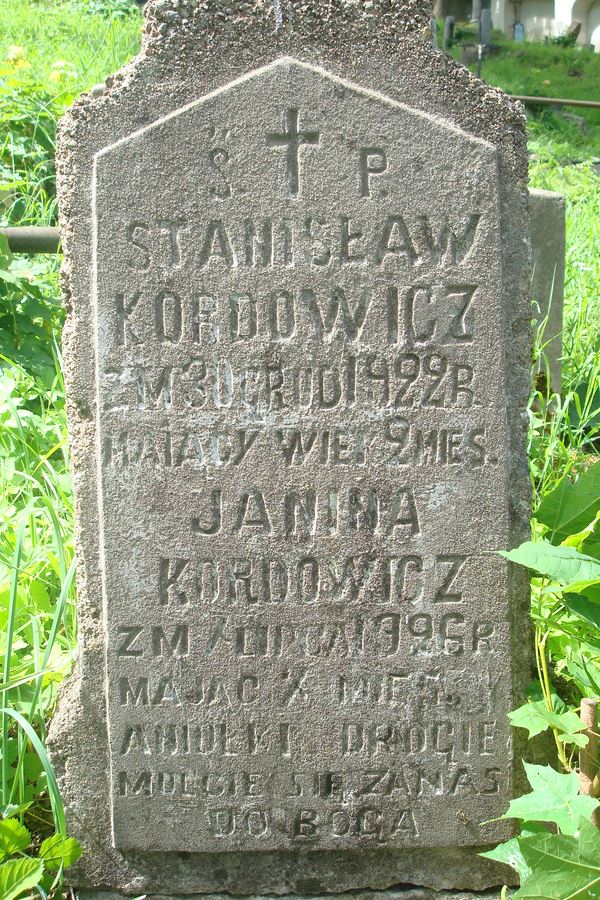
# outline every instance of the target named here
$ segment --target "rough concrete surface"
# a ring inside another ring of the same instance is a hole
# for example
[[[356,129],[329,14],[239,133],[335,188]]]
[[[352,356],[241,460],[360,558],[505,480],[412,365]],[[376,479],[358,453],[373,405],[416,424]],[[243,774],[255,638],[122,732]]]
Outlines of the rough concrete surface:
[[[539,371],[545,375],[545,381],[549,381],[552,391],[560,394],[562,387],[562,342],[566,236],[565,203],[563,196],[553,192],[530,188],[529,201],[530,230],[532,249],[532,267],[531,294],[534,304],[534,319],[543,326],[542,343],[545,357],[540,360]],[[544,383],[539,386],[544,390]]]
[[[405,884],[472,890],[503,883],[511,873],[477,856],[477,848],[508,836],[505,824],[479,825],[504,811],[519,775],[505,712],[517,702],[527,663],[525,581],[488,550],[514,545],[527,533],[528,487],[522,414],[528,392],[529,332],[525,133],[521,109],[433,49],[425,4],[295,4],[275,34],[270,4],[195,4],[162,0],[149,5],[143,53],[97,96],[78,101],[61,125],[58,163],[68,320],[64,342],[76,501],[82,655],[53,725],[52,744],[72,832],[86,845],[75,883],[129,894],[318,893]]]

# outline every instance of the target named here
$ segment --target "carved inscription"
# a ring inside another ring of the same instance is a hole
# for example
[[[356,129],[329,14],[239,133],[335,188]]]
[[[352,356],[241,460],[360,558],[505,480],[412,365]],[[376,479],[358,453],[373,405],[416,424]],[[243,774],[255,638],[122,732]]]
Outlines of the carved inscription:
[[[102,532],[114,841],[123,848],[192,851],[391,847],[479,843],[482,798],[489,818],[501,810],[510,785],[504,710],[510,705],[509,620],[504,563],[484,551],[505,544],[508,517],[496,163],[492,148],[405,107],[308,66],[286,60],[251,75],[102,151],[96,160],[98,459],[102,480]],[[439,169],[435,148],[441,140],[457,145],[453,172]],[[156,815],[170,825],[156,834]]]
[[[289,195],[293,197],[298,197],[300,181],[300,165],[299,156],[302,145],[319,145],[319,132],[307,132],[299,131],[299,110],[295,108],[289,108],[285,114],[286,130],[283,134],[268,132],[266,138],[268,146],[282,146],[286,148],[287,183]]]

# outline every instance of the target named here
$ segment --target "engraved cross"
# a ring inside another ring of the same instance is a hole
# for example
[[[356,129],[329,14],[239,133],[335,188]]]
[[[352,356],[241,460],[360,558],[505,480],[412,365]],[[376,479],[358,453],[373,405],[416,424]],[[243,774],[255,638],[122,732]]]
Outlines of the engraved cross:
[[[299,131],[299,110],[294,108],[289,108],[285,115],[285,133],[266,132],[266,138],[268,146],[286,146],[286,160],[288,189],[290,196],[298,196],[299,190],[299,160],[301,145],[318,145],[320,140],[320,133],[315,131],[310,132],[304,131]]]

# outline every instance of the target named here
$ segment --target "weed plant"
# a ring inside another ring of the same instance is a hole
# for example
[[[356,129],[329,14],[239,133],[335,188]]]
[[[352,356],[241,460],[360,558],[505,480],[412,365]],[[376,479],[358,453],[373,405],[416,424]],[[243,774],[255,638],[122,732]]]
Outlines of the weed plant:
[[[3,706],[12,708],[26,717],[43,738],[47,716],[54,707],[58,685],[72,667],[76,643],[73,582],[72,505],[66,441],[64,395],[57,348],[55,378],[47,387],[23,367],[7,360],[0,376],[0,563],[5,579],[0,585],[0,617],[3,664]],[[22,807],[47,791],[46,775],[37,754],[30,749],[21,731],[17,742],[5,742],[10,725],[3,712],[1,722],[4,753],[1,762],[2,804]],[[38,830],[51,827],[52,819],[42,803],[26,811]]]

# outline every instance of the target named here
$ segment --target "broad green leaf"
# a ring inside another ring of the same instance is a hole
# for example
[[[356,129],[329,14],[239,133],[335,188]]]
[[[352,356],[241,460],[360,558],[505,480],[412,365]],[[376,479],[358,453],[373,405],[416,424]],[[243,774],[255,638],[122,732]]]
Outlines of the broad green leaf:
[[[548,833],[547,829],[541,825],[534,823],[523,823],[521,829],[521,834],[517,837],[511,839],[501,844],[489,851],[480,853],[479,855],[510,866],[517,872],[521,883],[528,877],[531,871],[520,850],[520,839],[540,833]]]
[[[595,603],[600,604],[600,585],[595,585],[587,588],[583,591],[584,596],[589,600]]]
[[[31,835],[27,828],[15,818],[0,819],[0,859],[4,859],[7,857],[26,850],[31,842]]]
[[[600,604],[592,601],[586,596],[579,594],[565,593],[562,597],[562,601],[568,610],[575,614],[594,627],[600,629]]]
[[[562,541],[562,546],[572,546],[597,558],[597,554],[590,552],[588,548],[588,541],[594,534],[595,529],[598,523],[598,513],[596,517],[583,531],[570,535]],[[585,542],[585,548],[583,546]]]
[[[59,834],[55,834],[44,840],[40,848],[39,855],[48,869],[53,870],[58,869],[61,865],[65,868],[73,864],[81,855],[82,849],[79,843],[73,838],[65,838]]]
[[[591,466],[573,483],[568,476],[564,477],[557,487],[543,499],[536,513],[537,520],[549,528],[549,539],[554,546],[561,543],[569,536],[583,531],[594,519],[600,508],[600,461]]]
[[[521,852],[518,838],[513,838],[508,841],[499,845],[490,851],[481,852],[479,855],[507,865],[514,869],[518,874],[521,883],[524,883],[531,871]]]
[[[573,772],[566,774],[557,773],[552,767],[523,763],[533,792],[512,800],[506,813],[502,818],[516,818],[526,821],[554,822],[563,834],[574,834],[582,817],[589,818],[600,802],[592,797],[579,794],[579,783],[577,774]]]
[[[522,882],[521,887],[513,896],[515,900],[576,900],[592,900],[600,897],[600,833],[590,821],[582,818],[575,836],[560,834],[540,834],[520,840],[520,851],[525,864],[530,870],[529,876]]]
[[[583,581],[575,582],[561,586],[561,591],[576,593],[581,593],[594,602],[600,602],[600,584],[596,578],[590,581]]]
[[[591,585],[600,584],[600,561],[581,553],[574,548],[570,547],[555,546],[545,539],[539,542],[525,542],[510,552],[500,551],[500,555],[511,561],[532,569],[538,573],[564,583],[564,589],[576,593],[580,592]]]
[[[534,702],[544,700],[544,694],[540,681],[536,679],[528,684],[525,689],[525,696],[528,701]],[[560,713],[566,711],[567,707],[565,702],[554,691],[551,693],[552,707],[555,712]]]
[[[600,697],[600,670],[593,660],[581,653],[577,653],[577,658],[570,656],[566,659],[566,667],[569,673],[574,679],[586,697]]]
[[[514,727],[522,728],[528,730],[528,738],[531,738],[548,729],[550,725],[546,718],[538,713],[538,707],[539,703],[528,702],[515,710],[508,713],[508,717]]]
[[[41,860],[26,857],[5,862],[0,865],[0,897],[4,900],[14,900],[33,888],[38,884],[43,875],[44,865]]]
[[[589,742],[589,736],[579,733],[568,733],[566,732],[558,735],[558,740],[564,743],[571,743],[575,745],[580,748],[586,747]]]
[[[552,727],[570,737],[585,730],[586,726],[577,714],[571,710],[559,713],[553,711],[549,711],[543,701],[530,701],[508,715],[513,726],[527,729],[529,739],[550,727]]]
[[[600,559],[600,528],[597,524],[593,531],[585,540],[580,549],[588,555]]]

